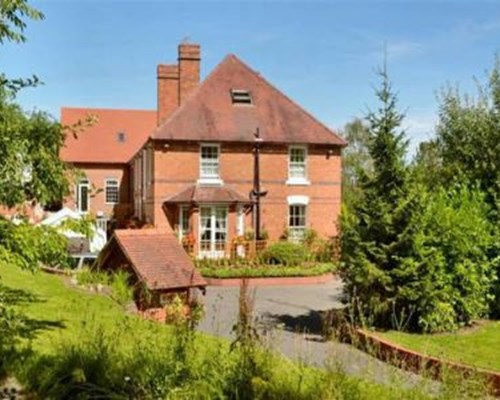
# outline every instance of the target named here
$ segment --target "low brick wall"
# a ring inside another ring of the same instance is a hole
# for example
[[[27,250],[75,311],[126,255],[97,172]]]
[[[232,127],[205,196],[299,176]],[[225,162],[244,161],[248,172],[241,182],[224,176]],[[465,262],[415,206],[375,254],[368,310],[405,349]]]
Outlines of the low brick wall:
[[[304,277],[272,277],[250,278],[205,278],[209,286],[240,286],[245,279],[247,280],[249,286],[280,286],[299,285],[320,284],[324,284],[332,281],[336,279],[335,275],[329,273],[324,275]]]
[[[490,389],[492,394],[500,397],[500,372],[491,371],[479,368],[469,366],[431,356],[425,355],[412,350],[407,349],[377,336],[370,332],[361,329],[357,329],[356,333],[358,341],[357,346],[370,354],[383,361],[403,369],[409,371],[419,374],[427,374],[434,379],[442,380],[445,371],[456,373],[465,378],[475,378],[484,381]]]

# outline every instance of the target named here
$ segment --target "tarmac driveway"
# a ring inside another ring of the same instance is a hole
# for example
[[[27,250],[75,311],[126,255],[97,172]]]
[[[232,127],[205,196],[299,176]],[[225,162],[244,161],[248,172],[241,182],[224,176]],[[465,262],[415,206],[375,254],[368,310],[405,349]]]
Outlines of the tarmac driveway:
[[[289,358],[298,359],[319,367],[334,365],[340,367],[347,373],[370,378],[382,383],[396,382],[400,384],[406,382],[411,386],[420,380],[416,375],[398,370],[360,351],[349,345],[332,341],[325,342],[320,335],[321,329],[320,311],[341,307],[342,289],[341,281],[335,280],[329,283],[297,286],[271,286],[251,288],[250,292],[255,296],[254,311],[262,333],[271,338],[273,347]],[[227,338],[233,338],[232,328],[237,320],[238,310],[239,287],[217,287],[209,286],[204,300],[206,311],[205,316],[198,327],[200,331]]]

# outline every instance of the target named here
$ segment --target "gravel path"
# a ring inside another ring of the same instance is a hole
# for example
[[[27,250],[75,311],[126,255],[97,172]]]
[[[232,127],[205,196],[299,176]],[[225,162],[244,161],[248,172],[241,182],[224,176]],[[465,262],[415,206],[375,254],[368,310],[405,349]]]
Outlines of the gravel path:
[[[418,376],[399,370],[384,363],[349,345],[332,341],[324,342],[320,336],[321,320],[319,312],[340,307],[342,285],[340,281],[336,280],[327,284],[295,286],[271,286],[255,288],[255,313],[267,334],[271,334],[273,347],[289,358],[302,360],[312,365],[322,367],[334,365],[343,369],[346,373],[375,380],[381,383],[397,382],[412,385],[421,380]],[[199,327],[200,331],[227,338],[233,338],[232,328],[237,318],[239,287],[208,287],[205,298],[206,314]]]

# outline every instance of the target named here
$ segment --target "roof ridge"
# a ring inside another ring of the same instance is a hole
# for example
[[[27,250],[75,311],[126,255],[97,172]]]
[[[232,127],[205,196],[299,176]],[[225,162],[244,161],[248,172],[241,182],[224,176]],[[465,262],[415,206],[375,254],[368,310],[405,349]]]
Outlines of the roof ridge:
[[[128,108],[124,108],[102,107],[88,107],[66,106],[61,106],[60,108],[61,112],[64,110],[82,110],[99,111],[122,112],[155,112],[156,114],[157,110],[156,109]]]

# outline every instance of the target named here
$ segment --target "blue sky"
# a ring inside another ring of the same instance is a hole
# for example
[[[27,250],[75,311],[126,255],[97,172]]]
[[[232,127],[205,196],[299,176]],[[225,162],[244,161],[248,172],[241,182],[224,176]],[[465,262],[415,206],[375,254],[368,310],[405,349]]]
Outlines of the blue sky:
[[[45,82],[44,86],[23,91],[18,99],[26,109],[41,108],[58,118],[60,106],[77,106],[152,109],[156,107],[156,64],[176,61],[176,45],[186,38],[202,45],[202,78],[227,54],[234,53],[326,124],[337,129],[356,116],[363,116],[367,109],[376,107],[373,88],[378,82],[374,71],[383,61],[384,43],[387,49],[389,73],[400,98],[399,107],[407,112],[406,127],[413,145],[430,137],[437,117],[436,93],[448,82],[471,92],[474,88],[473,77],[484,78],[500,48],[500,3],[496,1],[276,1],[194,1],[51,1],[31,2],[46,14],[45,21],[29,23],[28,42],[20,46],[7,45],[0,49],[0,66],[11,76],[24,76],[35,73]]]

